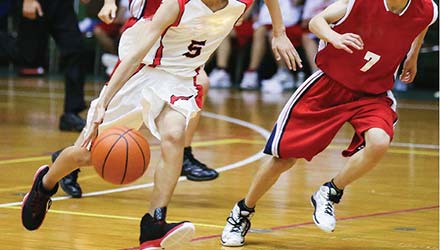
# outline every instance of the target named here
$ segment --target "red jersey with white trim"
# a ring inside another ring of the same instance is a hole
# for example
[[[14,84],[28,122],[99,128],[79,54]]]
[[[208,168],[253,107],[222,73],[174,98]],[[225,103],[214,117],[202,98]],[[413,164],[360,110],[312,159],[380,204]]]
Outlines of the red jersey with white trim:
[[[205,64],[211,55],[233,28],[235,24],[252,2],[252,0],[229,0],[227,5],[223,9],[213,12],[205,3],[200,0],[178,0],[180,7],[180,13],[178,18],[174,24],[169,27],[155,43],[143,60],[144,64],[184,77],[192,77],[197,74],[196,70]],[[131,2],[131,13],[136,14],[135,17],[148,19],[152,16],[159,6],[157,0],[135,0]],[[135,6],[137,10],[133,9]]]
[[[341,20],[334,24],[333,29],[340,34],[349,33],[359,34],[364,43],[364,50],[352,49],[354,53],[350,54],[341,49],[336,49],[330,44],[325,45],[321,42],[321,47],[316,57],[317,66],[330,77],[350,89],[359,92],[374,94],[384,93],[392,88],[394,83],[394,75],[398,67],[405,57],[410,48],[413,41],[423,30],[437,19],[437,5],[431,0],[409,0],[404,10],[399,14],[395,14],[389,11],[385,0],[350,0],[348,6],[346,14]]]

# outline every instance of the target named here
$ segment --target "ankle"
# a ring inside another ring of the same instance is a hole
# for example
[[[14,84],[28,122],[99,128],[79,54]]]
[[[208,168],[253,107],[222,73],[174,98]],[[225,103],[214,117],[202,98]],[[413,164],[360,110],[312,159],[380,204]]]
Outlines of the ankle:
[[[253,206],[249,206],[246,204],[246,200],[244,199],[240,200],[238,203],[238,205],[242,211],[243,210],[253,213],[251,212],[255,212],[255,205]]]
[[[57,183],[58,182],[52,183],[51,182],[47,180],[47,174],[43,176],[41,183],[41,188],[42,188],[44,192],[49,193],[54,189]]]

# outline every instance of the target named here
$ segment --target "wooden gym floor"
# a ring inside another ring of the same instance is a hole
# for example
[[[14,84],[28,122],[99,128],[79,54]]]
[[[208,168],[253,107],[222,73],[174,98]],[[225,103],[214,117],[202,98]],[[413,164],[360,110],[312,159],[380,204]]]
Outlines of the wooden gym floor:
[[[340,250],[439,249],[439,177],[438,172],[439,154],[439,118],[438,101],[402,100],[397,105],[400,118],[392,147],[378,167],[348,188],[341,203],[336,206],[338,221],[336,231],[330,234],[320,231],[313,223],[309,196],[323,183],[331,178],[346,161],[340,155],[341,150],[347,145],[352,135],[352,130],[348,125],[341,130],[329,148],[311,162],[301,161],[295,168],[284,174],[270,192],[266,194],[257,207],[257,212],[252,222],[252,232],[247,235],[247,245],[239,250],[318,249]],[[60,132],[57,127],[63,104],[63,83],[57,80],[11,77],[0,79],[0,238],[3,249],[137,249],[138,242],[139,220],[146,210],[151,192],[152,177],[147,174],[134,184],[127,186],[116,186],[106,183],[97,176],[92,168],[82,169],[79,180],[85,195],[82,199],[70,199],[60,189],[42,227],[34,232],[28,232],[22,227],[20,217],[20,201],[30,187],[34,172],[40,165],[49,163],[50,152],[69,145],[75,140],[78,133]],[[200,128],[194,139],[193,150],[197,158],[220,171],[220,177],[212,182],[197,183],[181,178],[169,208],[168,219],[173,221],[190,220],[196,225],[196,237],[191,244],[179,247],[179,250],[201,249],[205,250],[222,249],[219,238],[227,216],[234,203],[243,197],[262,159],[260,152],[271,127],[289,94],[278,96],[263,95],[254,91],[243,92],[226,90],[211,90]],[[159,162],[158,142],[150,138],[152,149],[151,167]],[[89,99],[96,95],[101,84],[87,83],[87,94]]]

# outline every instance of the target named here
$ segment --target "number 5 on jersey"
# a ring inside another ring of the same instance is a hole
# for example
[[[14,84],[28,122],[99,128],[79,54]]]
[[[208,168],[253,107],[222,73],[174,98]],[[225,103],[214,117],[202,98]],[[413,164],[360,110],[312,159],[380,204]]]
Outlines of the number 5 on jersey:
[[[360,69],[362,72],[366,72],[367,71],[375,64],[380,60],[381,56],[374,53],[370,51],[367,51],[366,55],[364,57],[365,60],[367,60],[367,63]]]
[[[190,45],[188,47],[188,52],[184,53],[183,55],[190,58],[194,58],[200,55],[201,54],[201,50],[206,43],[206,39],[205,41],[198,41],[192,40]]]

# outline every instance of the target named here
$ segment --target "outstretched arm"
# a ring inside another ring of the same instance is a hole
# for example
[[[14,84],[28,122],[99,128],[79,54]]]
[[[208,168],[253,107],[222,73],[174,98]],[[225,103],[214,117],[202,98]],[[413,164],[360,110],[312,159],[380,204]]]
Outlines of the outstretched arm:
[[[267,6],[271,17],[272,23],[272,33],[273,31],[272,48],[273,52],[277,61],[283,58],[286,64],[290,70],[296,70],[298,65],[301,69],[302,67],[301,60],[296,50],[288,38],[286,34],[282,16],[278,0],[264,0]]]
[[[119,65],[116,69],[109,82],[107,87],[102,93],[96,106],[95,114],[93,118],[93,124],[88,124],[89,128],[82,144],[85,147],[94,139],[97,133],[97,128],[103,119],[105,110],[113,97],[132,75],[139,66],[146,55],[163,32],[178,19],[179,11],[179,4],[177,0],[164,0],[151,21],[144,21],[140,20],[138,24],[130,29],[139,34],[136,45]]]
[[[330,26],[330,24],[334,23],[343,18],[347,10],[349,2],[348,0],[339,0],[329,6],[323,11],[316,16],[312,18],[309,24],[309,28],[311,32],[312,32],[323,41],[330,43],[337,49],[342,49],[349,53],[353,53],[352,48],[362,50],[364,45],[362,40],[360,36],[356,34],[350,33],[340,34],[334,31]]]
[[[405,60],[400,78],[401,81],[407,84],[412,83],[415,78],[417,71],[417,66],[418,56],[425,36],[428,30],[428,27],[420,33],[415,39],[413,42],[409,52],[408,52],[406,60]]]

